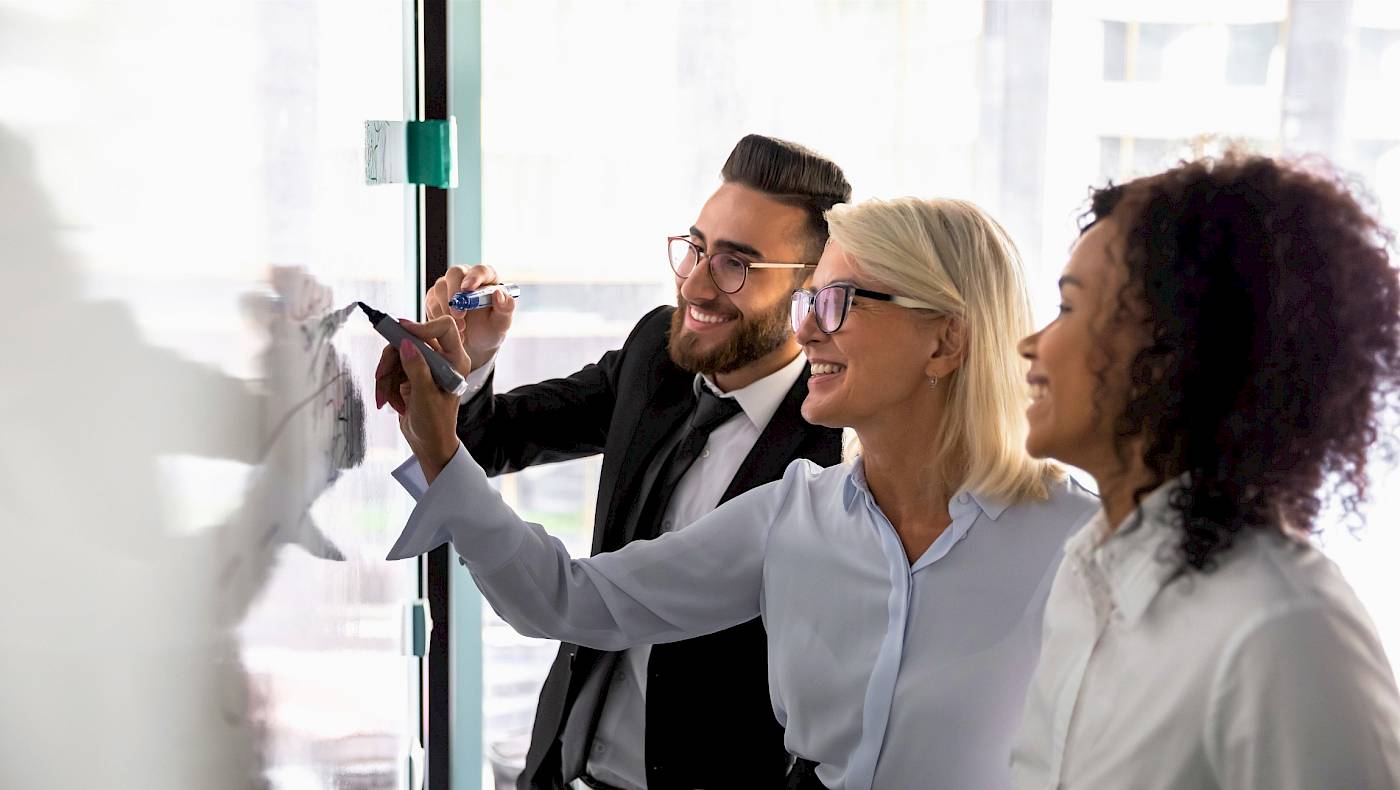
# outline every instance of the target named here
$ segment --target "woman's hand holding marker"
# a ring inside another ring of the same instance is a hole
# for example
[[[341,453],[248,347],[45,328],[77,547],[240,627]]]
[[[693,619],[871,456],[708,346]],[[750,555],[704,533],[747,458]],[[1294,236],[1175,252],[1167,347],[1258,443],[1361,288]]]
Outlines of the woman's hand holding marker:
[[[458,397],[436,386],[426,360],[412,342],[404,341],[396,348],[386,349],[386,356],[392,352],[405,376],[395,389],[400,429],[420,463],[426,479],[431,482],[456,453],[459,444],[456,434],[456,417],[459,404]],[[444,356],[460,374],[465,375],[471,368],[471,360],[464,349],[456,325],[450,317],[444,316],[425,323],[417,323],[400,318],[400,326]],[[377,393],[382,379],[377,378]]]

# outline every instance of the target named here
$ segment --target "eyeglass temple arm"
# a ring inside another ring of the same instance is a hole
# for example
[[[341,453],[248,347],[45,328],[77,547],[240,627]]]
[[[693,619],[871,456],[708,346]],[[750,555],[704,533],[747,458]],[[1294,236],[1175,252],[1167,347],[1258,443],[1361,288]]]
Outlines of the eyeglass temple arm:
[[[925,302],[907,297],[866,290],[855,287],[851,292],[853,296],[857,296],[882,301],[886,301],[903,307],[935,310],[939,308]]]
[[[894,304],[905,307],[910,308],[932,310],[938,311],[940,308],[926,302],[902,296],[894,296],[889,300]]]

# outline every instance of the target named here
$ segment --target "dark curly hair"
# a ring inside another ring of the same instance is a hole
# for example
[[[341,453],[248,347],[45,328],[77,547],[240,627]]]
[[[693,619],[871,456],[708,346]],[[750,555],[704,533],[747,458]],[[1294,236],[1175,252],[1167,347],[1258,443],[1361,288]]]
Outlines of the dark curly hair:
[[[1115,425],[1119,455],[1140,436],[1153,482],[1135,491],[1136,502],[1165,481],[1185,474],[1183,486],[1169,499],[1182,531],[1179,547],[1180,571],[1209,571],[1245,530],[1316,532],[1321,506],[1334,495],[1352,519],[1366,496],[1368,456],[1374,448],[1394,449],[1392,416],[1400,386],[1400,279],[1387,251],[1393,239],[1331,169],[1321,164],[1228,153],[1224,158],[1185,162],[1165,172],[1092,192],[1082,232],[1112,214],[1122,230],[1128,279],[1118,296],[1114,322],[1143,322],[1149,340],[1130,363],[1130,400]]]

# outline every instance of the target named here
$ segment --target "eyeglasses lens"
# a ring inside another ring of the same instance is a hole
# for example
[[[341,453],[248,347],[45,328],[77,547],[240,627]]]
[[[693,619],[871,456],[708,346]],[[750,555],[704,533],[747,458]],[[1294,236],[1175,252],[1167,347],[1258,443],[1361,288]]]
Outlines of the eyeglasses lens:
[[[828,287],[818,291],[815,297],[815,309],[818,328],[827,333],[835,332],[840,326],[843,320],[846,306],[845,292],[842,288]]]
[[[799,332],[811,308],[811,295],[808,291],[797,290],[792,295],[790,313],[791,324],[794,334]]]
[[[668,246],[670,263],[675,273],[682,278],[687,277],[693,272],[697,262],[697,255],[694,247],[684,239],[671,239]]]
[[[716,286],[725,293],[734,293],[741,289],[745,282],[746,270],[746,265],[744,261],[728,253],[717,253],[709,256],[709,266]]]

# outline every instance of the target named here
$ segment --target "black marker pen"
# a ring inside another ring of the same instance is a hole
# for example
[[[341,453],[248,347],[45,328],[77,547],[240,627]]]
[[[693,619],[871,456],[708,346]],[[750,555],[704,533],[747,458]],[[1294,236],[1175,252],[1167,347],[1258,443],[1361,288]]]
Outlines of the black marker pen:
[[[373,325],[377,332],[397,348],[405,338],[417,347],[428,364],[435,383],[444,391],[459,397],[467,391],[467,382],[451,365],[444,357],[402,327],[393,317],[369,307],[364,302],[357,302]]]

